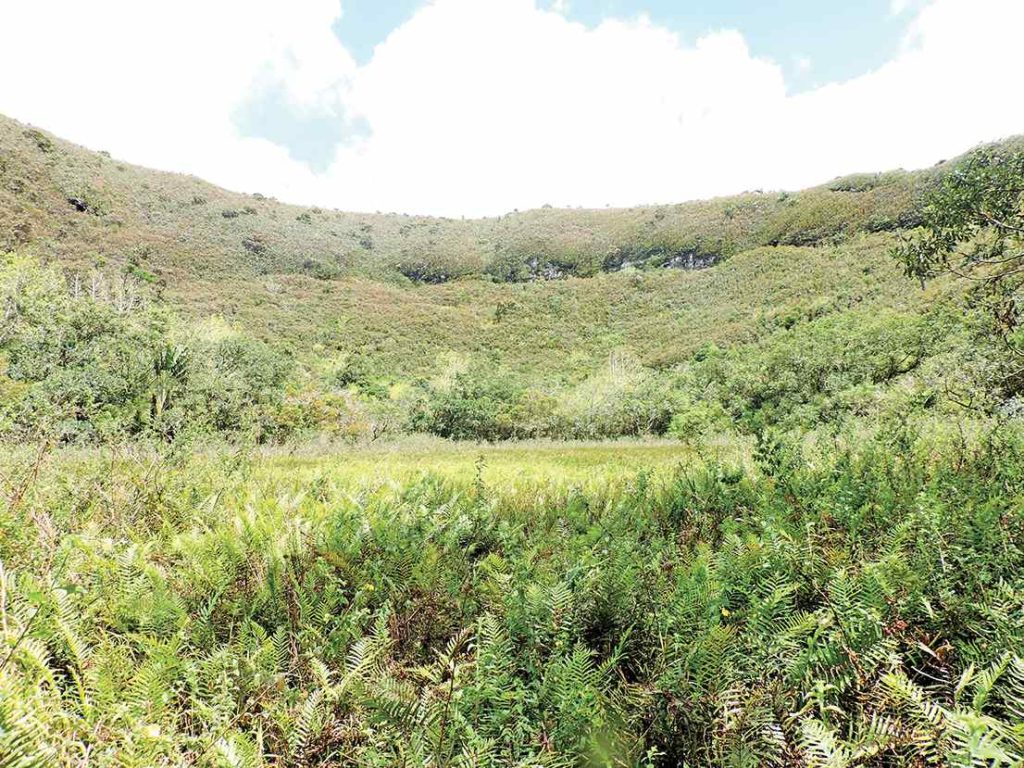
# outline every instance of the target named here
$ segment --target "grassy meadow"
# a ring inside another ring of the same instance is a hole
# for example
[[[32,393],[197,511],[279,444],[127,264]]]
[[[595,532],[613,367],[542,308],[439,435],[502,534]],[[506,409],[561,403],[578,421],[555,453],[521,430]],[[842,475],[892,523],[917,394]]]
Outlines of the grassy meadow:
[[[693,459],[693,449],[674,440],[642,439],[588,442],[520,441],[508,443],[457,443],[425,437],[401,440],[378,447],[326,448],[314,444],[267,450],[260,457],[270,471],[291,476],[300,485],[326,473],[335,482],[353,487],[369,482],[402,484],[433,474],[459,483],[482,482],[490,487],[503,489],[522,484],[602,484],[614,476],[627,477],[642,471],[663,473]]]

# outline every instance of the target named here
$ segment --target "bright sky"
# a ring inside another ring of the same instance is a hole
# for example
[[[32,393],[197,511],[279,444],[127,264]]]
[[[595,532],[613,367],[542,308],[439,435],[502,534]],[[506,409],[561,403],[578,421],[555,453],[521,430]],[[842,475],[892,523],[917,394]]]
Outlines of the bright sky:
[[[7,31],[0,55],[0,112],[133,163],[190,173],[235,190],[272,194],[282,200],[362,211],[487,215],[546,205],[596,207],[679,201],[753,189],[799,188],[850,172],[926,166],[982,142],[1024,132],[1024,99],[1019,98],[1019,35],[1024,26],[1024,0],[459,0],[178,0],[172,4],[153,0],[52,0],[0,3],[0,29]]]

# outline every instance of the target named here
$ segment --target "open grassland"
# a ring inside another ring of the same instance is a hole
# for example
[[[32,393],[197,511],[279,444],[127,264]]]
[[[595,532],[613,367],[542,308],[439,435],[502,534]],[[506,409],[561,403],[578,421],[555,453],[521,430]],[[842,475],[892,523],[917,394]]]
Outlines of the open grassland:
[[[0,768],[242,768],[306,766],[705,766],[1024,766],[1024,388],[1019,283],[991,279],[1019,275],[1023,157],[1019,140],[921,172],[854,175],[802,193],[752,193],[706,202],[604,211],[537,210],[473,222],[305,209],[131,166],[0,117]],[[976,281],[951,282],[950,249],[964,245]]]
[[[293,479],[299,487],[327,475],[333,482],[355,488],[376,484],[404,485],[432,474],[460,484],[480,483],[507,492],[520,485],[602,485],[613,479],[629,479],[641,472],[662,475],[696,459],[693,449],[673,440],[628,440],[587,443],[547,441],[526,441],[514,443],[459,443],[427,438],[415,438],[379,447],[357,448],[311,446],[269,450],[261,453],[261,461],[268,471]],[[741,451],[737,440],[735,452]]]
[[[422,443],[337,453],[314,447],[282,452],[124,448],[99,451],[13,452],[4,461],[5,490],[0,505],[0,759],[11,766],[760,765],[920,765],[923,759],[952,764],[1016,764],[1024,753],[1024,623],[1024,444],[1020,435],[989,423],[961,432],[933,425],[928,435],[903,422],[857,437],[690,446],[666,444],[450,446]]]

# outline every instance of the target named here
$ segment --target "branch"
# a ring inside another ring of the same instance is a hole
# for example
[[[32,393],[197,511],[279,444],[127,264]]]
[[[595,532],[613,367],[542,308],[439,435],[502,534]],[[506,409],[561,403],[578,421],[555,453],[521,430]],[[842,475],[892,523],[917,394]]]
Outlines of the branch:
[[[1022,234],[1024,234],[1024,227],[1016,226],[1009,224],[998,219],[982,210],[978,210],[977,213],[985,220],[997,228]]]

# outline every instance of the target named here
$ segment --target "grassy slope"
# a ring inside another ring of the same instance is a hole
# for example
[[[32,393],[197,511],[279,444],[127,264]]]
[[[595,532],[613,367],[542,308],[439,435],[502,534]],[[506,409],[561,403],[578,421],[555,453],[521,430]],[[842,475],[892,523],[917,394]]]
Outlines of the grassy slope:
[[[945,166],[919,173],[896,172],[851,177],[796,194],[755,194],[680,205],[614,210],[540,210],[470,221],[391,215],[363,215],[288,206],[263,197],[230,193],[191,177],[145,170],[75,146],[5,118],[0,118],[0,247],[33,252],[75,268],[136,262],[140,274],[150,274],[166,298],[194,318],[220,314],[253,334],[288,346],[301,357],[369,350],[382,374],[401,376],[430,374],[441,355],[486,356],[525,373],[572,379],[599,365],[613,348],[630,347],[648,364],[665,367],[684,359],[703,343],[748,343],[780,329],[781,318],[810,318],[837,311],[916,311],[931,299],[900,279],[886,254],[895,226],[914,222],[920,197]],[[670,259],[728,259],[709,270],[659,268]],[[527,279],[533,272],[568,276],[565,280]],[[77,211],[68,198],[82,200],[90,210]]]
[[[836,311],[892,309],[916,312],[934,295],[900,279],[897,268],[885,253],[888,237],[864,236],[841,246],[821,248],[761,248],[739,254],[722,267],[700,271],[634,272],[523,285],[470,280],[413,289],[356,279],[325,282],[297,276],[233,281],[230,291],[221,283],[203,283],[176,297],[201,314],[224,314],[246,328],[263,328],[271,336],[305,349],[312,339],[320,355],[368,349],[384,370],[408,375],[429,371],[446,351],[469,356],[491,356],[515,368],[549,375],[589,369],[600,364],[613,348],[631,348],[649,365],[663,367],[683,360],[704,342],[723,344],[750,342],[781,329],[783,321],[795,315],[809,318]]]
[[[674,257],[720,258],[756,245],[772,243],[811,244],[849,232],[886,230],[913,219],[918,194],[935,174],[892,173],[850,178],[794,195],[757,193],[688,204],[613,210],[539,210],[471,221],[395,215],[362,215],[285,205],[259,196],[230,193],[191,177],[145,170],[75,146],[6,118],[0,118],[0,246],[12,247],[31,242],[44,253],[75,261],[90,258],[123,259],[132,254],[171,284],[188,279],[303,271],[334,272],[397,279],[404,272],[431,282],[487,271],[503,277],[527,277],[531,261],[561,273],[587,274],[620,267],[623,262],[661,264]],[[81,199],[89,208],[84,213],[69,205],[68,198]]]

